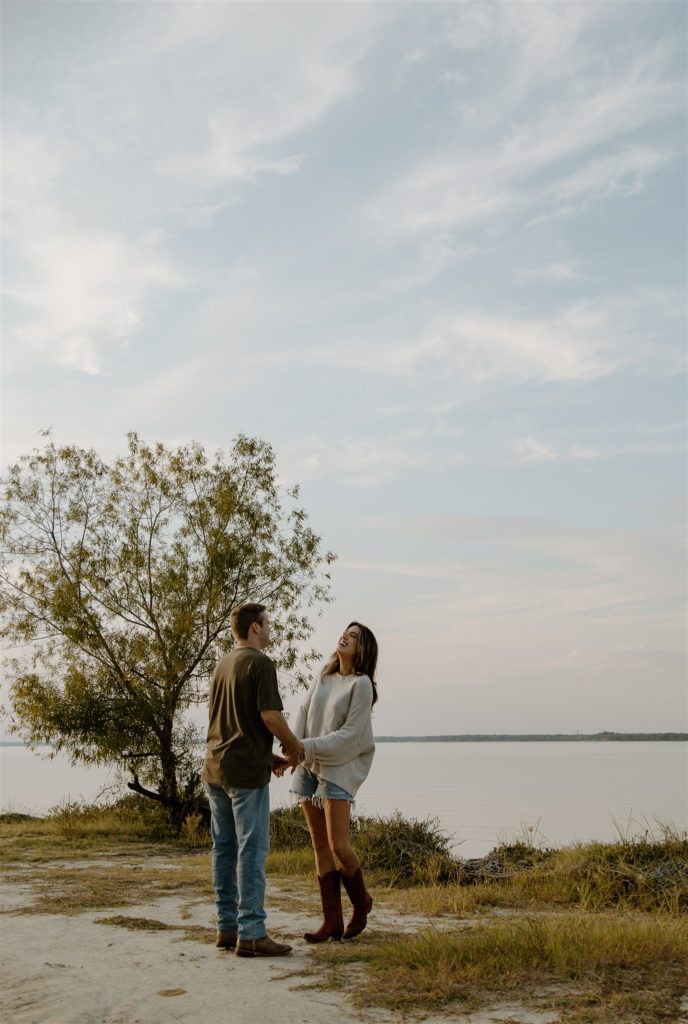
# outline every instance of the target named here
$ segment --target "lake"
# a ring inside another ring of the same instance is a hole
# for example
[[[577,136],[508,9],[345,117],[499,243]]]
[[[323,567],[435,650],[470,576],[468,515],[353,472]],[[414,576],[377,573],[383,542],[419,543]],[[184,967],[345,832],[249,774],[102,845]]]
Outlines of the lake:
[[[398,809],[405,817],[436,818],[443,829],[453,836],[456,852],[463,857],[481,856],[501,839],[513,839],[526,832],[544,845],[563,845],[574,841],[613,840],[620,830],[635,835],[660,821],[688,830],[688,745],[684,742],[575,742],[379,743],[371,775],[358,794],[356,808],[360,814],[389,815]],[[63,800],[92,800],[109,787],[111,796],[119,792],[115,773],[104,769],[72,768],[61,754],[50,761],[22,747],[0,746],[0,807],[40,815]],[[272,806],[279,806],[289,802],[289,777],[272,782]]]

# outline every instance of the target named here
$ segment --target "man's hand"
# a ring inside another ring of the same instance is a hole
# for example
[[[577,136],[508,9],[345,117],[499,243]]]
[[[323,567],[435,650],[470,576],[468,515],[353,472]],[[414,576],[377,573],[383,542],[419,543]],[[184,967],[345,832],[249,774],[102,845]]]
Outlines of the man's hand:
[[[275,710],[264,710],[259,713],[263,721],[270,732],[280,741],[282,751],[286,757],[287,763],[293,769],[298,763],[299,755],[303,749],[303,744],[291,731],[282,713]]]
[[[277,777],[281,777],[289,766],[289,761],[277,754],[272,754],[272,761],[271,770]]]
[[[295,743],[291,744],[285,742],[281,744],[282,753],[285,755],[288,765],[292,767],[292,772],[299,762],[301,754],[304,750],[303,743],[299,740],[295,739]]]

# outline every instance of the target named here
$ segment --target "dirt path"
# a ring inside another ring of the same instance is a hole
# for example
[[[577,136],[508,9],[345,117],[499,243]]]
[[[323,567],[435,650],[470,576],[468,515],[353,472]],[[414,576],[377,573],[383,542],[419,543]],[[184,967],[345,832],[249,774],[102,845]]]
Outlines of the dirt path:
[[[16,914],[17,909],[36,898],[36,887],[8,882],[0,889],[2,952],[0,959],[3,991],[0,1016],[5,1024],[208,1024],[271,1024],[316,1024],[364,1021],[373,1024],[398,1024],[402,1017],[375,1010],[359,1012],[352,1008],[344,992],[302,987],[310,981],[299,973],[313,965],[313,950],[299,938],[308,917],[301,908],[289,909],[289,897],[273,884],[269,888],[269,927],[272,934],[292,942],[295,950],[288,958],[243,959],[217,949],[206,940],[213,933],[212,908],[205,902],[191,902],[183,896],[166,896],[148,904],[71,914]],[[480,1014],[417,1015],[412,1020],[432,1024],[454,1020],[474,1024],[508,1020],[512,1024],[546,1024],[556,1018],[508,1005]],[[415,927],[415,920],[382,912],[376,916],[376,927]],[[152,930],[123,928],[121,918],[147,919],[169,927]]]

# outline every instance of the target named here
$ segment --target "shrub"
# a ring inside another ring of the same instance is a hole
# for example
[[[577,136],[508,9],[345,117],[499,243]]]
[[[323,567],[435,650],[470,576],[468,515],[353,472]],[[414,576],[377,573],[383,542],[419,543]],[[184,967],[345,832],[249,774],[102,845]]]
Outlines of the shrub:
[[[162,838],[171,836],[173,831],[168,814],[160,805],[138,795],[132,794],[121,798],[114,803],[105,805],[81,803],[76,801],[66,801],[51,808],[46,819],[57,827],[68,840],[81,839],[88,836],[126,835],[149,838]]]
[[[610,844],[593,844],[580,848],[578,858],[572,871],[572,876],[583,904],[593,907],[616,905],[624,903],[644,909],[662,909],[680,911],[688,909],[688,838],[673,832],[666,832],[662,838],[647,837]]]
[[[406,819],[398,812],[390,817],[352,816],[350,832],[355,848],[366,870],[374,872],[391,884],[432,884],[459,880],[462,865],[450,855],[450,837],[440,829],[435,820]],[[297,805],[274,810],[271,815],[271,850],[286,851],[311,847],[310,836],[301,807]]]
[[[436,884],[459,880],[462,871],[460,863],[451,856],[451,837],[440,828],[436,819],[407,819],[397,812],[389,817],[359,817],[354,819],[352,831],[357,852],[367,869],[385,875],[391,884]]]
[[[180,836],[183,844],[194,849],[208,846],[211,841],[209,829],[207,824],[203,815],[199,813],[191,813],[186,816],[181,824]]]
[[[301,807],[297,804],[275,809],[271,812],[270,821],[270,838],[271,850],[275,851],[292,850],[311,846],[310,836]]]

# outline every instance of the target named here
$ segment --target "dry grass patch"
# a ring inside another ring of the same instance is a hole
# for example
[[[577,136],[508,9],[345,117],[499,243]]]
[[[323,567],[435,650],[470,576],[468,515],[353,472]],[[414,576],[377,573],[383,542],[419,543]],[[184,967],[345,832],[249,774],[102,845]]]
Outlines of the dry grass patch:
[[[115,804],[105,806],[66,802],[51,810],[47,817],[39,818],[9,812],[0,815],[0,864],[11,870],[16,864],[39,863],[59,859],[88,859],[95,854],[114,856],[136,852],[143,856],[150,852],[159,853],[162,846],[176,847],[174,831],[161,808],[142,798],[133,795],[122,799]]]
[[[111,917],[95,919],[95,923],[104,925],[122,927],[131,930],[157,931],[166,930],[173,930],[175,927],[158,920],[142,917],[131,917],[123,915],[116,915]]]
[[[34,901],[21,908],[13,908],[5,913],[16,914],[50,913],[72,915],[87,911],[151,902],[163,896],[202,897],[212,902],[213,898],[208,855],[189,855],[181,852],[168,867],[150,867],[139,864],[72,866],[67,864],[45,867],[39,872],[16,872],[12,880],[32,886]]]
[[[358,1005],[380,1005],[396,1011],[438,1009],[456,1002],[467,1010],[494,1003],[508,995],[543,1008],[544,1004],[559,1011],[561,1021],[597,1024],[614,1019],[615,1024],[654,1024],[677,1019],[681,998],[685,994],[688,965],[688,923],[671,917],[569,914],[549,918],[519,918],[443,931],[430,927],[414,935],[403,937],[368,936],[365,942],[319,951],[319,959],[340,974],[342,961],[361,964],[365,969],[353,995]],[[544,999],[538,992],[557,986],[559,994]]]
[[[154,919],[121,915],[115,915],[110,917],[96,919],[95,923],[108,926],[125,928],[129,930],[154,932],[165,931],[181,932],[180,936],[172,941],[195,941],[207,945],[215,945],[215,931],[211,926],[191,925],[173,925]]]
[[[611,908],[679,915],[688,910],[688,837],[664,829],[658,836],[605,844],[599,843],[579,844],[556,850],[538,850],[523,844],[499,847],[484,859],[486,869],[495,874],[469,882],[463,877],[453,884],[435,884],[415,886],[389,891],[390,904],[406,912],[432,916],[444,914],[466,916],[497,908],[526,910],[561,908],[568,909],[600,910]]]
[[[290,850],[277,850],[270,853],[266,863],[266,874],[282,877],[294,877],[315,876],[314,856],[311,847],[307,849],[301,848]]]
[[[368,875],[387,885],[411,885],[458,881],[462,872],[460,863],[451,856],[451,840],[434,819],[407,819],[397,812],[389,817],[353,815],[351,822],[352,841]],[[275,854],[290,856],[290,874],[312,872],[313,858],[310,838],[301,807],[296,804],[273,810],[271,814],[271,848]]]

